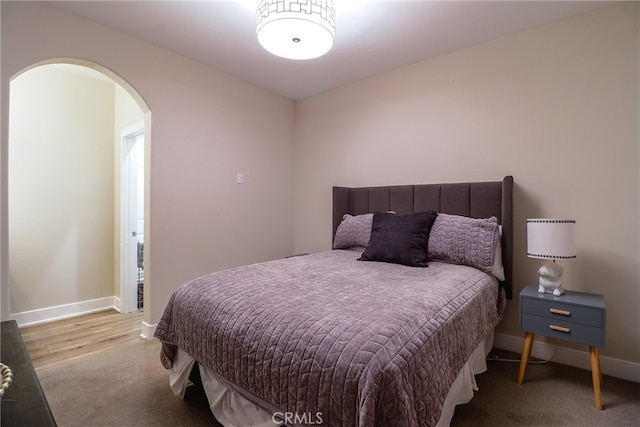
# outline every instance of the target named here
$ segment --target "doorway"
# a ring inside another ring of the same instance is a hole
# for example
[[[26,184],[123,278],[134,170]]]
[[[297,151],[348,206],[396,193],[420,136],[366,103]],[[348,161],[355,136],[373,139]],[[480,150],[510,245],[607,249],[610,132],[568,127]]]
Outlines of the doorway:
[[[143,309],[144,303],[144,197],[144,123],[140,122],[122,131],[121,204],[122,208],[122,221],[121,252],[123,258],[121,262],[121,285],[122,312],[127,313]]]
[[[123,311],[121,223],[121,177],[123,132],[131,139],[132,159],[140,159],[142,172],[138,172],[138,160],[134,161],[134,227],[136,238],[145,239],[145,213],[148,208],[148,170],[149,134],[151,113],[140,95],[123,79],[100,65],[77,59],[69,59],[63,64],[57,59],[34,64],[13,76],[11,80],[8,171],[9,282],[6,291],[8,298],[2,304],[9,318],[17,320],[19,325],[35,324],[111,308]],[[135,262],[135,287],[144,275],[143,265],[139,271]],[[137,293],[130,304],[137,310],[138,298]],[[135,132],[130,130],[132,123],[137,123]]]

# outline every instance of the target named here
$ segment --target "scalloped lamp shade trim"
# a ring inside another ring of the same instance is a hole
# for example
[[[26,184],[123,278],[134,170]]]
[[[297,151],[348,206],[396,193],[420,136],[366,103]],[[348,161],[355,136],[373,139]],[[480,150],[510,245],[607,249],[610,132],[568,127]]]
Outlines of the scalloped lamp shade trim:
[[[575,235],[575,220],[565,219],[551,219],[541,218],[539,219],[527,219],[527,256],[532,258],[549,259],[555,260],[576,258]]]

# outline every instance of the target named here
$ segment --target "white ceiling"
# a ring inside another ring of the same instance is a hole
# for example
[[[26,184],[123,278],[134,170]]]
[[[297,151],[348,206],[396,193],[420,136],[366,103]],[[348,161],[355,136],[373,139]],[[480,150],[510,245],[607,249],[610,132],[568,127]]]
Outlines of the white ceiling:
[[[336,39],[333,49],[323,57],[306,61],[289,60],[273,56],[260,48],[255,33],[254,0],[168,1],[52,1],[53,5],[191,58],[237,77],[296,100],[400,67],[550,22],[586,12],[611,3],[606,1],[409,1],[387,0],[336,0]]]

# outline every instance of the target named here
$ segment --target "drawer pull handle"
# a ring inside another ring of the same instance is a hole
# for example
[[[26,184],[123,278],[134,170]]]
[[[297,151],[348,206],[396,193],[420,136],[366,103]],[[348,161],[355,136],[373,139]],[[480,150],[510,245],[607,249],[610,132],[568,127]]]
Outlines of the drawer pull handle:
[[[557,314],[565,316],[570,316],[572,312],[563,310],[552,308],[550,308],[550,312],[554,314]]]
[[[565,327],[562,327],[554,325],[550,325],[550,329],[552,329],[552,330],[566,333],[570,333],[570,329]]]

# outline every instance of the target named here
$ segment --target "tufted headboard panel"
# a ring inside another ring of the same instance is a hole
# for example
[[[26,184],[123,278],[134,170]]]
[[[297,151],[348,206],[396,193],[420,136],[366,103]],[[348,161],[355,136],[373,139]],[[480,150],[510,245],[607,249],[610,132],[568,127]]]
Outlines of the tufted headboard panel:
[[[357,215],[379,211],[394,211],[398,213],[409,213],[427,210],[435,210],[440,212],[477,218],[497,217],[502,227],[502,253],[506,280],[500,284],[505,288],[508,299],[512,299],[513,257],[513,211],[512,206],[513,176],[505,176],[502,181],[455,183],[387,186],[363,187],[333,187],[333,227],[332,242],[338,226],[345,214]]]

